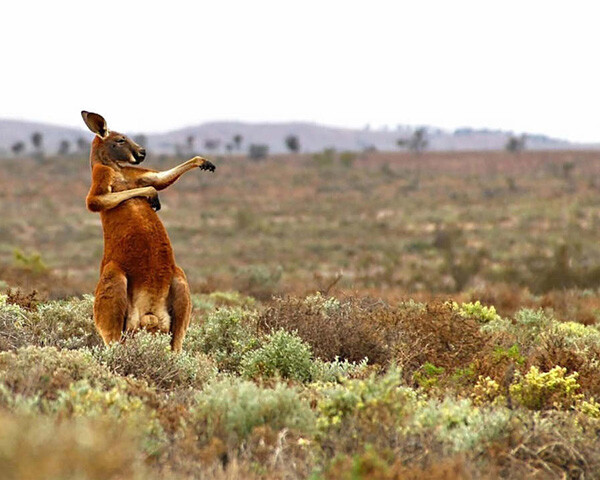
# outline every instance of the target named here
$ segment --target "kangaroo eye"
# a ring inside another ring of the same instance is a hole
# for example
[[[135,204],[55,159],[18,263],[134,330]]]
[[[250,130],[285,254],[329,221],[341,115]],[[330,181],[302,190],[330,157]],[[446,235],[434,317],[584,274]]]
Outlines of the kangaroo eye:
[[[125,142],[125,140],[123,139],[119,139],[115,141],[120,144],[126,143]]]

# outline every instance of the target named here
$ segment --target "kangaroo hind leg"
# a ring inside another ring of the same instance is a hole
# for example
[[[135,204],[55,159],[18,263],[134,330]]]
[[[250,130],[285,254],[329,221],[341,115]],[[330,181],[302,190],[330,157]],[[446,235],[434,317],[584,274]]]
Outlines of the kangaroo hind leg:
[[[123,271],[114,262],[109,262],[104,266],[95,292],[94,311],[94,319],[96,327],[106,345],[112,342],[119,341],[121,337],[127,312],[127,279]]]
[[[180,352],[182,348],[182,344],[188,327],[190,323],[191,311],[192,306],[191,304],[190,291],[184,271],[180,268],[176,267],[174,276],[170,287],[168,299],[169,312],[171,316],[171,321],[170,330],[172,335],[171,346],[173,351]]]

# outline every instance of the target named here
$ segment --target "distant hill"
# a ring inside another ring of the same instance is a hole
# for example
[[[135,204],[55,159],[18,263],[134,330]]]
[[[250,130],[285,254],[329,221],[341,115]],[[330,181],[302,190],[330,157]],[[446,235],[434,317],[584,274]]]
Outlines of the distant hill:
[[[83,138],[89,141],[91,136],[83,130],[44,123],[15,120],[8,120],[0,119],[0,155],[6,156],[10,152],[13,145],[18,142],[25,142],[26,152],[31,152],[33,149],[31,141],[31,137],[35,131],[43,134],[43,146],[46,151],[53,153],[57,151],[62,140],[67,140],[73,145],[73,150],[78,138]]]
[[[407,126],[392,130],[354,129],[334,127],[304,122],[274,123],[210,122],[163,133],[146,135],[146,147],[155,154],[182,152],[187,154],[190,149],[187,142],[188,137],[193,137],[192,151],[207,153],[206,142],[212,142],[216,146],[211,153],[224,153],[228,144],[232,144],[234,135],[242,135],[241,151],[246,152],[249,144],[267,144],[271,153],[286,153],[285,138],[289,135],[298,136],[302,152],[312,152],[330,148],[341,150],[361,150],[372,148],[383,151],[398,151],[397,139],[409,137],[413,129]],[[0,156],[11,155],[11,147],[20,140],[26,144],[26,152],[32,152],[31,136],[35,132],[42,133],[45,152],[56,153],[62,140],[69,141],[71,151],[75,151],[78,139],[91,140],[92,136],[87,130],[34,122],[0,119]],[[510,133],[506,131],[464,128],[451,132],[428,126],[428,149],[439,151],[503,150]],[[600,145],[578,144],[541,135],[528,135],[527,149],[538,150],[600,148]]]

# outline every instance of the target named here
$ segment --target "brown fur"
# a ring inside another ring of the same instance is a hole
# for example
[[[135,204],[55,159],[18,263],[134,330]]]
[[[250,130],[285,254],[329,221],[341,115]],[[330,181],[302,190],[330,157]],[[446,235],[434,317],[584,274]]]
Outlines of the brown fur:
[[[120,340],[123,332],[145,328],[151,331],[172,332],[172,349],[179,352],[190,321],[191,305],[189,288],[183,270],[177,266],[167,232],[153,207],[159,207],[157,192],[171,185],[186,171],[196,168],[214,171],[214,166],[202,157],[196,157],[170,170],[163,172],[129,166],[143,161],[146,151],[124,135],[109,131],[103,118],[96,114],[81,112],[86,124],[97,135],[92,143],[90,158],[92,170],[92,184],[86,200],[88,210],[100,213],[104,236],[104,252],[94,307],[94,318],[96,326],[106,344]]]

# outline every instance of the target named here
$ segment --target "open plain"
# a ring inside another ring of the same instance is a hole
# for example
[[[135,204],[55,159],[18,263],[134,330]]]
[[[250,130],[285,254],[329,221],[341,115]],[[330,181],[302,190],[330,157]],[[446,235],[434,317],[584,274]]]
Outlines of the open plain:
[[[170,353],[168,337],[143,332],[105,349],[91,319],[92,296],[102,252],[102,231],[98,215],[86,211],[84,200],[90,183],[88,159],[77,156],[0,159],[0,470],[15,478],[212,478],[441,479],[600,478],[600,467],[600,292],[600,151],[358,153],[326,151],[318,154],[277,155],[256,162],[241,156],[214,156],[215,175],[192,171],[160,196],[163,207],[159,213],[170,235],[178,263],[186,270],[193,294],[194,314],[181,355]],[[151,156],[143,166],[166,170],[181,159]],[[36,450],[35,460],[17,453]]]

